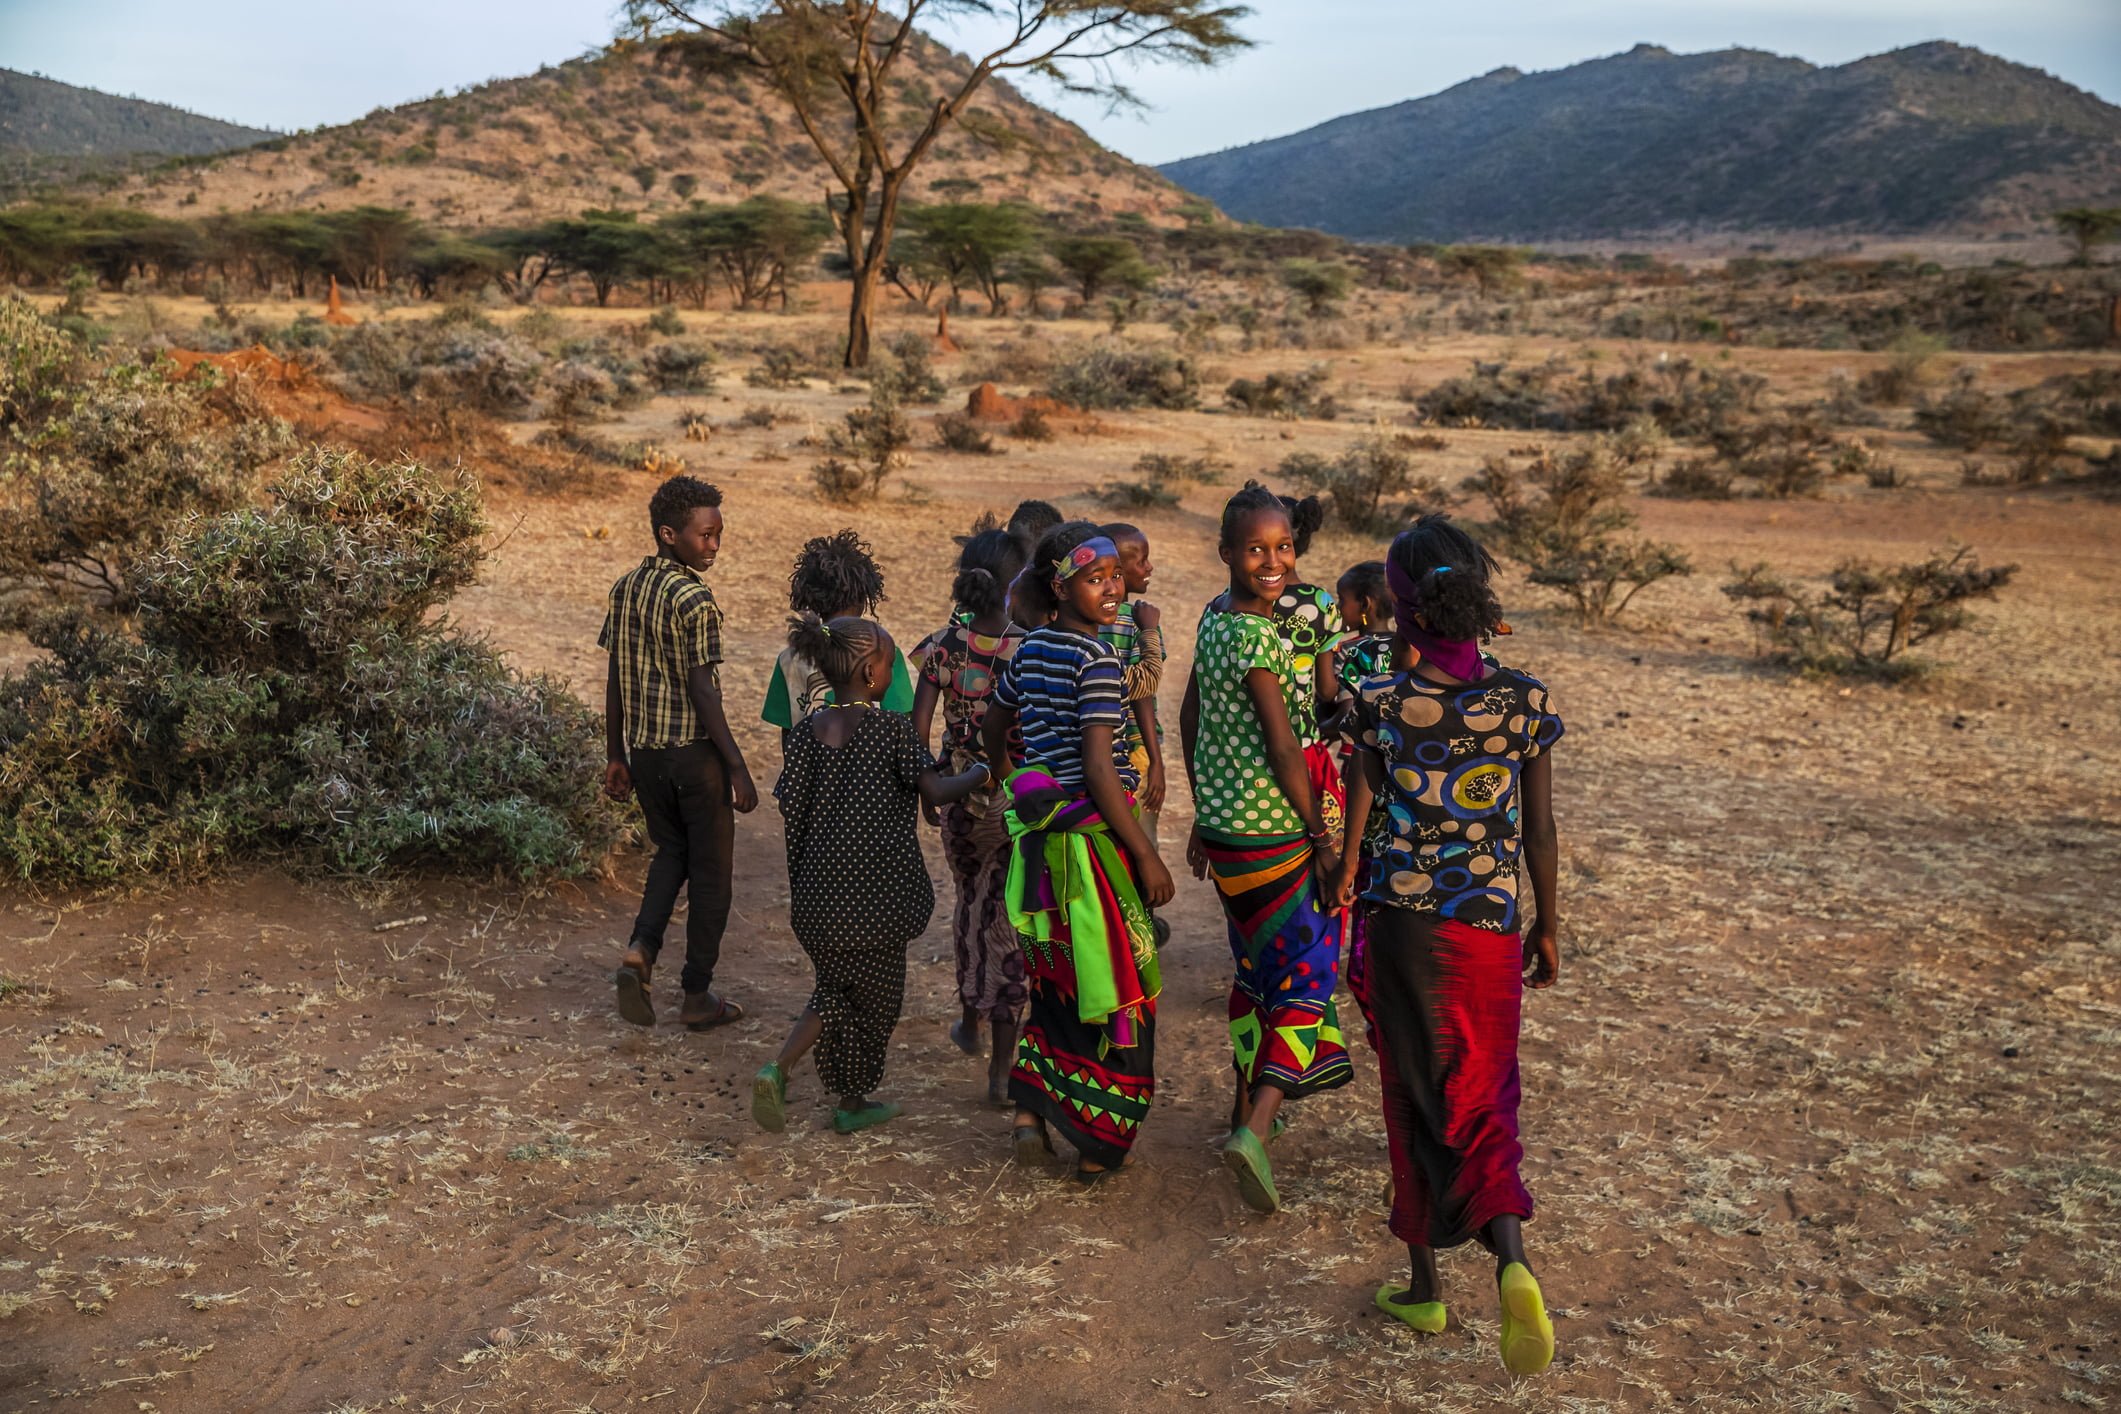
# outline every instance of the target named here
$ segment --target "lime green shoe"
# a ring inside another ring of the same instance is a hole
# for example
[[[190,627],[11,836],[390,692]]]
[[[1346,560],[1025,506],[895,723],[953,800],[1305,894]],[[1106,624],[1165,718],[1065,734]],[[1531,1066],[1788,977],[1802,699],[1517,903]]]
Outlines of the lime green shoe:
[[[1555,1349],[1553,1330],[1538,1284],[1524,1264],[1512,1262],[1503,1268],[1498,1281],[1501,1304],[1501,1325],[1500,1344],[1503,1363],[1511,1375],[1520,1377],[1538,1374],[1550,1365]]]
[[[1274,1185],[1270,1161],[1262,1143],[1249,1127],[1239,1126],[1231,1132],[1221,1151],[1224,1164],[1236,1178],[1240,1194],[1247,1206],[1260,1213],[1271,1214],[1279,1209],[1278,1193]]]
[[[777,1063],[769,1063],[757,1073],[754,1083],[751,1111],[754,1119],[761,1129],[771,1133],[784,1133],[786,1122],[786,1100],[787,1078]]]
[[[1378,1289],[1374,1301],[1379,1309],[1413,1329],[1424,1334],[1434,1335],[1443,1333],[1447,1325],[1447,1309],[1442,1301],[1410,1303],[1397,1299],[1406,1295],[1408,1289],[1386,1284]]]
[[[871,1102],[857,1110],[835,1109],[832,1119],[832,1125],[835,1131],[842,1134],[850,1134],[888,1121],[902,1114],[902,1107],[894,1102]]]

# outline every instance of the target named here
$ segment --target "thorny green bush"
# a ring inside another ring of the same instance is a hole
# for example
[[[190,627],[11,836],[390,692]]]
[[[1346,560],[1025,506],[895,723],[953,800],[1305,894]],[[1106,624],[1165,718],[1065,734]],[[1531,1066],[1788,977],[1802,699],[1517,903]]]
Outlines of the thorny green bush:
[[[1968,365],[1956,369],[1951,386],[1941,398],[1919,402],[1913,414],[1914,426],[1933,442],[1972,453],[2004,439],[2009,430],[2009,418],[2004,401],[1978,386],[1978,371]]]
[[[1055,366],[1049,377],[1046,394],[1063,403],[1082,410],[1126,410],[1145,406],[1165,410],[1185,411],[1197,406],[1199,395],[1198,373],[1189,361],[1161,349],[1131,350],[1096,345]]]
[[[1364,534],[1388,534],[1404,527],[1420,514],[1440,509],[1450,502],[1449,492],[1433,478],[1417,473],[1413,453],[1434,440],[1378,428],[1332,459],[1316,453],[1295,453],[1282,460],[1277,473],[1323,494],[1335,521],[1349,531]]]
[[[219,514],[254,497],[263,469],[290,450],[294,439],[285,423],[266,414],[246,385],[203,370],[192,380],[173,380],[166,367],[123,363],[89,371],[69,336],[26,318],[12,299],[0,304],[0,419],[0,578],[11,590],[69,598],[122,612],[133,604],[130,568],[190,516]]]
[[[1638,520],[1623,501],[1629,489],[1628,466],[1607,437],[1562,454],[1541,446],[1525,456],[1488,457],[1481,472],[1464,483],[1467,489],[1485,498],[1492,519],[1481,529],[1489,545],[1526,566],[1531,583],[1560,591],[1572,604],[1580,622],[1587,625],[1615,620],[1643,589],[1662,580],[1693,573],[1692,565],[1677,546],[1628,535]]]
[[[453,633],[430,614],[473,577],[485,524],[473,484],[406,463],[384,466],[338,449],[301,454],[270,489],[270,504],[196,520],[137,567],[138,614],[122,631],[61,611],[39,617],[31,638],[49,657],[0,683],[0,864],[16,876],[60,883],[100,883],[168,873],[193,874],[242,857],[270,857],[312,870],[358,875],[430,867],[532,875],[582,872],[598,863],[614,838],[617,815],[596,798],[599,734],[596,718],[554,679],[517,675],[488,644]]]
[[[1951,545],[1919,562],[1881,569],[1861,560],[1844,561],[1821,587],[1808,587],[1782,577],[1765,564],[1732,567],[1734,577],[1721,591],[1742,607],[1763,656],[1808,672],[1901,680],[1920,674],[1928,665],[1910,656],[1910,649],[1965,627],[1971,621],[1965,605],[1976,599],[1989,599],[2015,575],[2016,566],[1980,567],[1970,546]]]

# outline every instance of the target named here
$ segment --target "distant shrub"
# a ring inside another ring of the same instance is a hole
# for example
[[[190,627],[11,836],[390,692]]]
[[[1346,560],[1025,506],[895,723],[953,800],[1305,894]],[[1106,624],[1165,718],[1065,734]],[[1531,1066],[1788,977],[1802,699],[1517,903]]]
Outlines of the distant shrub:
[[[646,351],[645,362],[649,377],[660,392],[711,392],[717,384],[714,353],[704,344],[693,340],[670,339],[651,344]]]
[[[947,388],[932,367],[933,345],[927,337],[910,331],[891,340],[887,358],[875,360],[871,375],[872,387],[882,387],[888,397],[897,402],[912,405],[931,405],[940,401]]]
[[[127,631],[104,630],[63,614],[40,618],[31,634],[48,658],[0,685],[0,863],[17,876],[55,883],[93,883],[204,870],[235,858],[264,856],[335,873],[372,874],[410,868],[497,869],[519,876],[587,871],[609,848],[616,818],[594,795],[601,737],[597,720],[553,679],[519,677],[489,646],[451,634],[431,613],[474,576],[484,524],[474,486],[407,464],[380,466],[347,452],[315,450],[297,459],[272,489],[272,504],[195,521],[139,566],[139,613]]]
[[[1919,674],[1926,666],[1909,655],[1911,650],[1968,625],[1967,604],[1991,597],[2014,577],[2016,566],[1980,567],[1970,547],[1951,545],[1920,562],[1882,569],[1856,559],[1842,563],[1821,587],[1808,587],[1783,578],[1763,564],[1733,568],[1734,577],[1722,591],[1743,608],[1763,655],[1805,671],[1898,680]]]
[[[1905,404],[1914,396],[1920,385],[1923,373],[1929,362],[1948,348],[1948,341],[1938,336],[1911,330],[1898,335],[1888,347],[1891,357],[1885,366],[1866,372],[1856,386],[1857,396],[1867,402],[1890,406]]]
[[[1841,444],[1832,455],[1832,471],[1835,476],[1860,476],[1873,489],[1895,489],[1907,485],[1907,480],[1898,464],[1885,457],[1864,441],[1854,440]]]
[[[1336,305],[1347,296],[1354,283],[1354,272],[1345,265],[1306,258],[1292,258],[1282,262],[1278,271],[1281,281],[1292,293],[1305,302],[1307,312],[1314,318],[1331,313]]]
[[[1023,409],[1009,429],[1010,435],[1022,440],[1037,442],[1050,442],[1057,435],[1045,411],[1037,406],[1030,406]]]
[[[963,412],[953,412],[937,417],[936,424],[939,444],[943,449],[961,454],[988,455],[997,452],[993,436],[976,421]]]
[[[1227,387],[1225,397],[1229,405],[1252,416],[1292,419],[1303,418],[1334,420],[1339,414],[1339,404],[1327,386],[1331,371],[1322,364],[1292,373],[1273,372],[1258,380],[1239,378]]]
[[[880,497],[885,481],[909,462],[905,451],[912,443],[912,431],[897,403],[881,390],[872,393],[870,402],[847,411],[840,424],[828,429],[824,438],[825,457],[813,466],[813,479],[824,499],[845,504]]]
[[[1114,480],[1099,488],[1097,495],[1103,503],[1114,508],[1131,510],[1174,507],[1178,504],[1186,487],[1218,480],[1230,470],[1229,462],[1206,455],[1185,457],[1174,454],[1144,453],[1133,466],[1133,478]]]
[[[1434,479],[1417,473],[1413,453],[1416,437],[1379,429],[1357,441],[1332,459],[1313,453],[1293,453],[1280,464],[1277,474],[1321,492],[1336,523],[1355,533],[1384,535],[1403,527],[1419,514],[1444,508],[1451,500],[1449,492]]]
[[[1728,465],[1713,457],[1698,457],[1678,462],[1646,488],[1650,494],[1671,499],[1726,500],[1733,498],[1737,492],[1735,471]]]
[[[780,390],[803,386],[815,370],[805,351],[786,345],[771,345],[761,351],[758,364],[746,372],[745,382],[752,387]]]
[[[1737,477],[1751,481],[1758,495],[1773,499],[1816,496],[1835,469],[1836,441],[1810,413],[1789,412],[1724,425],[1711,438],[1712,445]]]
[[[2009,421],[2003,401],[1978,386],[1978,372],[1969,365],[1956,370],[1950,389],[1941,398],[1919,402],[1913,416],[1914,427],[1935,443],[1972,453],[2003,440],[2008,431]]]
[[[1630,484],[1628,469],[1608,438],[1561,453],[1540,447],[1527,459],[1491,457],[1465,487],[1484,498],[1492,519],[1482,527],[1487,544],[1525,565],[1531,583],[1560,591],[1572,604],[1580,622],[1588,625],[1615,620],[1643,589],[1664,579],[1692,574],[1692,565],[1676,546],[1625,535],[1636,526],[1636,515],[1624,503]]]
[[[707,442],[712,440],[715,430],[715,425],[707,414],[696,409],[687,409],[679,414],[676,425],[686,441]]]
[[[1590,360],[1577,369],[1559,355],[1540,364],[1476,363],[1471,374],[1442,382],[1417,396],[1415,409],[1424,420],[1442,425],[1556,431],[1617,431],[1644,417],[1671,435],[1700,436],[1755,411],[1768,383],[1760,376],[1733,370],[1706,368],[1686,358],[1634,362],[1617,373],[1602,376]]]
[[[1145,406],[1165,410],[1187,410],[1197,406],[1199,393],[1198,373],[1187,360],[1161,350],[1127,350],[1096,346],[1053,368],[1046,391],[1057,401],[1085,410],[1126,410]]]
[[[738,424],[745,427],[770,429],[781,423],[794,420],[794,414],[786,408],[768,404],[755,404],[745,408],[737,419]]]

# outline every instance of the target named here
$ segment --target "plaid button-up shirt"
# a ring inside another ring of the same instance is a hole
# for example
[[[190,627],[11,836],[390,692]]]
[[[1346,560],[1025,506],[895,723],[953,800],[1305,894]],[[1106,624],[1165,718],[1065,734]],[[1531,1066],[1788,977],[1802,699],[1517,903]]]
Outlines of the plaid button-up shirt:
[[[609,595],[607,616],[597,642],[616,661],[627,745],[631,748],[659,749],[684,745],[704,738],[705,732],[685,685],[691,668],[704,665],[712,667],[722,661],[721,614],[711,591],[696,573],[670,558],[653,555],[615,582]]]

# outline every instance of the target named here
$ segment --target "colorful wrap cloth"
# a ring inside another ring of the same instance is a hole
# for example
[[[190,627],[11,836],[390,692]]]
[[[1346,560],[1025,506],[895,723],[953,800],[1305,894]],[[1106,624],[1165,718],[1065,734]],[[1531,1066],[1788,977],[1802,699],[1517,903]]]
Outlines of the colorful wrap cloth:
[[[1519,936],[1475,928],[1405,909],[1359,905],[1352,926],[1348,981],[1366,1020],[1367,1037],[1379,1063],[1381,1097],[1393,1179],[1389,1230],[1402,1242],[1435,1248],[1460,1245],[1501,1215],[1530,1220],[1535,1205],[1520,1176],[1518,1031],[1520,1022],[1522,950]]]
[[[1004,899],[1025,957],[1030,1006],[1010,1081],[1011,1100],[1054,1126],[1090,1162],[1110,1166],[1125,1160],[1153,1097],[1155,1010],[1161,983],[1151,918],[1135,884],[1131,865],[1092,800],[1074,796],[1043,771],[1026,767],[1005,781],[1012,848]]]

